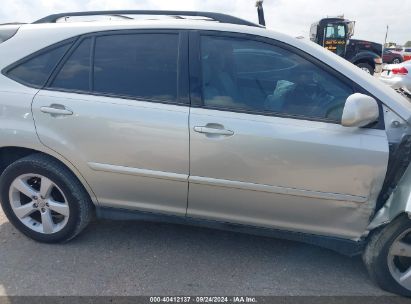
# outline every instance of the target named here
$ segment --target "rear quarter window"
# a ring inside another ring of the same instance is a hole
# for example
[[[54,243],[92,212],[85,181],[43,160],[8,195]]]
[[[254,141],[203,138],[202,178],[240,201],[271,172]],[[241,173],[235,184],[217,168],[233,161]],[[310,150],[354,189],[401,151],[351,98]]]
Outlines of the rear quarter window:
[[[35,87],[40,87],[44,86],[53,70],[64,55],[72,43],[70,42],[58,46],[46,48],[46,49],[33,54],[14,65],[5,72],[6,76],[20,83]]]

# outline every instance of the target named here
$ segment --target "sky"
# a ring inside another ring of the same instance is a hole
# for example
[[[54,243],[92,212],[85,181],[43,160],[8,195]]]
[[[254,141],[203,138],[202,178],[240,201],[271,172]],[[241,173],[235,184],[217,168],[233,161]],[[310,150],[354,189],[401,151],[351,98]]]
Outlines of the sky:
[[[385,38],[386,28],[389,24],[388,41],[402,44],[411,39],[411,0],[397,0],[393,1],[383,0],[265,0],[264,5],[267,27],[274,30],[296,36],[308,36],[310,25],[314,22],[326,16],[335,16],[344,14],[347,19],[356,20],[356,28],[354,38],[383,43]],[[1,0],[0,23],[17,21],[22,22],[31,22],[47,15],[55,13],[75,11],[94,10],[123,9],[195,10],[218,12],[229,14],[252,21],[257,22],[257,15],[255,5],[255,0]]]

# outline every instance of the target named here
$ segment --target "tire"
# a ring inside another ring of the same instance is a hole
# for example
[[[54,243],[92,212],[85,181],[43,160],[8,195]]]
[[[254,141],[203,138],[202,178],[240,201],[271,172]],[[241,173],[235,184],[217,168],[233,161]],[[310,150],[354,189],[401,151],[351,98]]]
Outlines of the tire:
[[[384,290],[404,296],[411,297],[411,285],[406,287],[399,283],[396,275],[393,267],[397,267],[394,262],[390,263],[396,259],[391,259],[392,255],[392,249],[396,243],[397,238],[407,232],[407,244],[411,238],[411,220],[405,215],[399,217],[383,228],[379,229],[371,234],[367,245],[363,255],[363,260],[371,278],[374,282]],[[406,257],[407,265],[411,262],[411,258]]]
[[[372,75],[374,74],[374,69],[370,64],[362,62],[358,63],[357,62],[356,66],[368,73]]]
[[[402,62],[400,58],[394,58],[391,63],[394,64],[398,64]]]
[[[41,154],[32,154],[17,161],[8,166],[0,177],[0,194],[1,204],[5,214],[11,223],[22,233],[36,241],[48,243],[66,242],[78,235],[89,223],[94,213],[94,206],[87,192],[81,183],[71,171],[54,158]]]

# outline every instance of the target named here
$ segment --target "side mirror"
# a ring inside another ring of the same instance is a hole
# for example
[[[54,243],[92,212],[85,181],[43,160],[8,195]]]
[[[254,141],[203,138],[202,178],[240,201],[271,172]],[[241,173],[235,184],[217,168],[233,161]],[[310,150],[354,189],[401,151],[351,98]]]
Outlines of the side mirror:
[[[356,93],[349,96],[346,101],[343,111],[341,122],[342,125],[346,127],[362,127],[367,125],[378,120],[379,116],[379,110],[378,105],[375,99],[369,96],[360,93]]]
[[[354,35],[355,21],[352,21],[347,24],[348,31],[347,35],[349,39],[350,38]]]

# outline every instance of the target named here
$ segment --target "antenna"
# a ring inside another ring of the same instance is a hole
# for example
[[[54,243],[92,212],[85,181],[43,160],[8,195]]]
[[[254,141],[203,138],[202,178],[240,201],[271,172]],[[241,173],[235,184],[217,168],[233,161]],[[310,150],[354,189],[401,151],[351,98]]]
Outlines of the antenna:
[[[257,10],[259,22],[260,25],[265,26],[266,24],[264,15],[263,4],[263,0],[257,0],[256,3]]]

